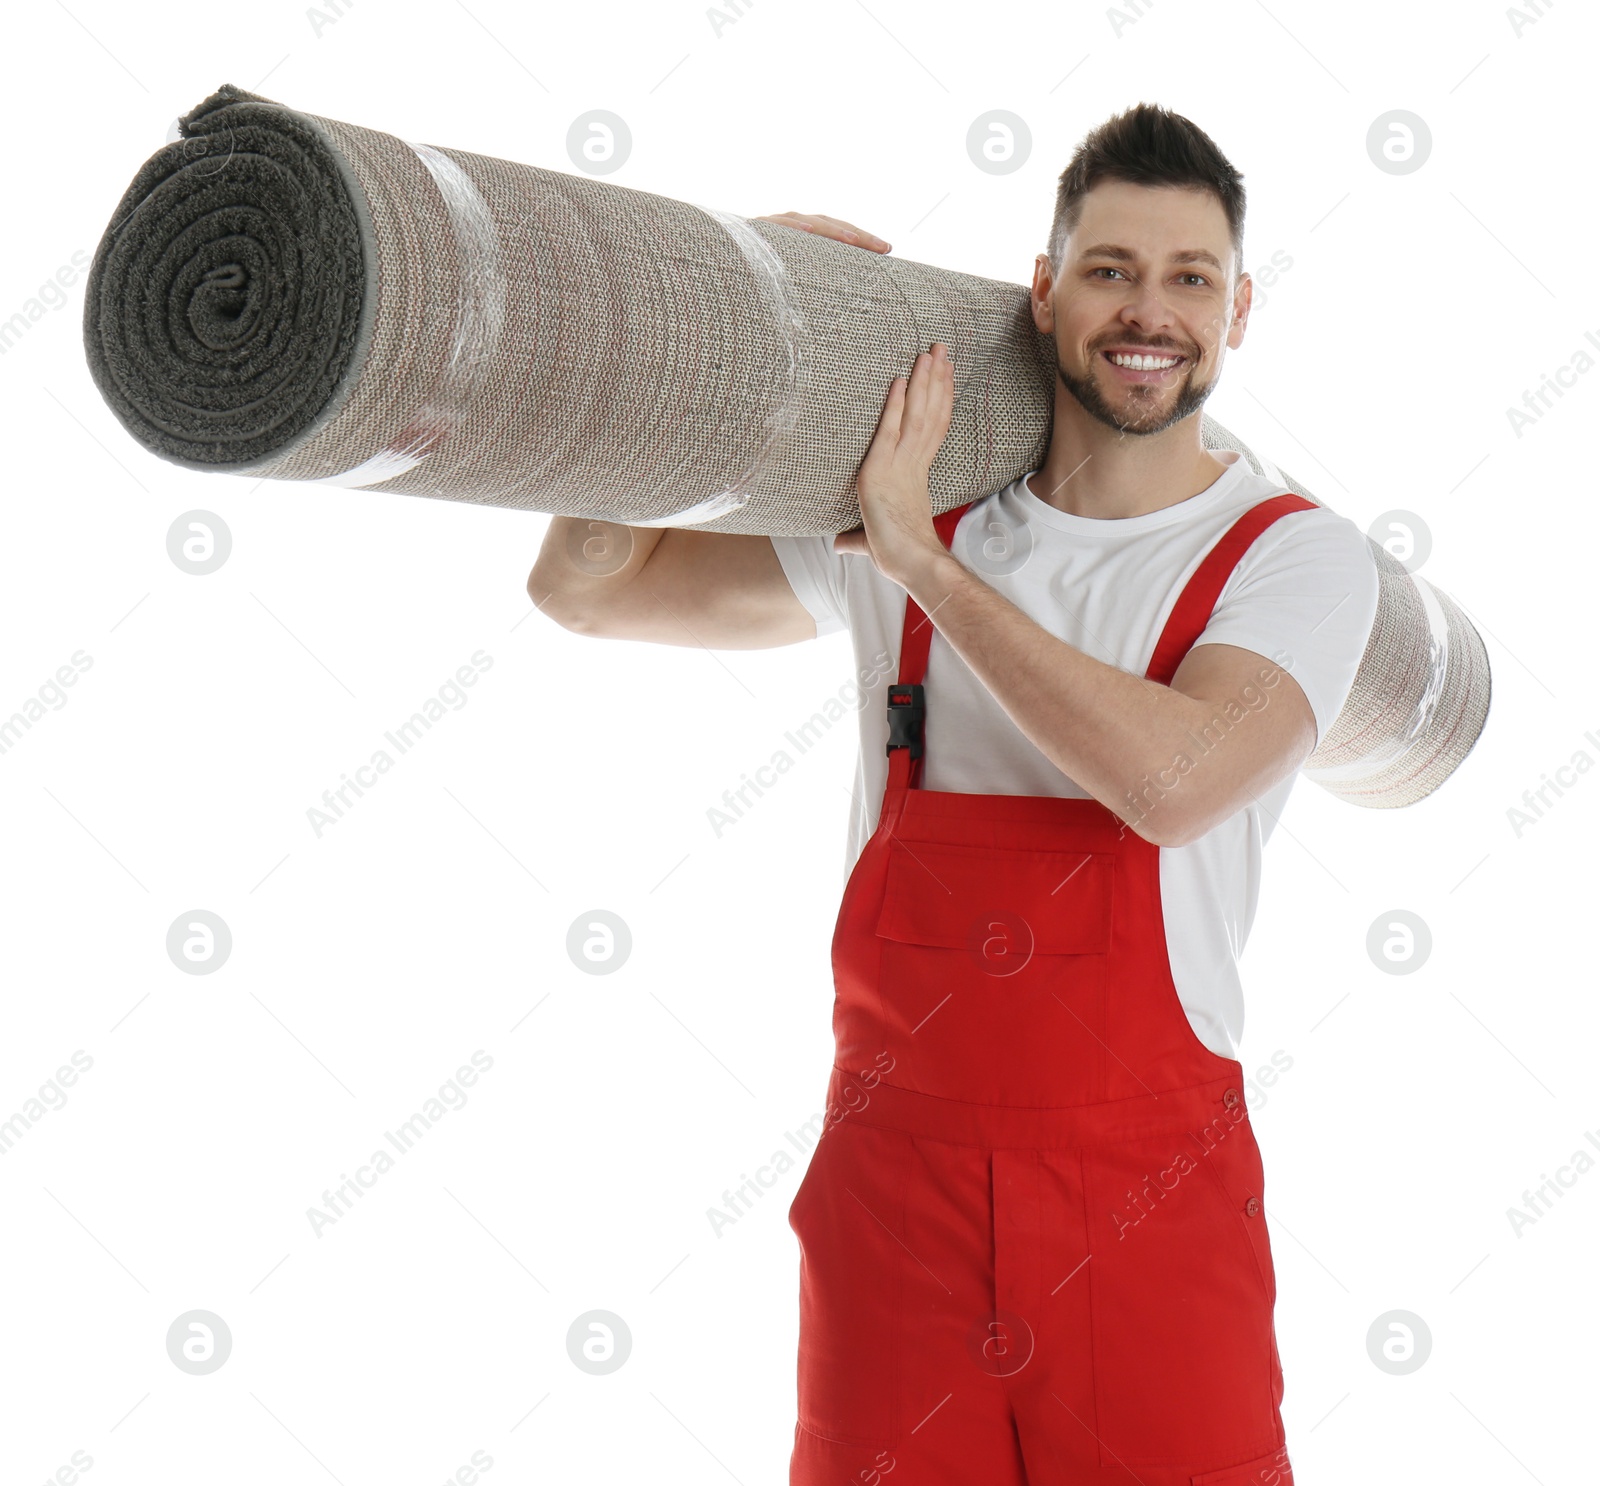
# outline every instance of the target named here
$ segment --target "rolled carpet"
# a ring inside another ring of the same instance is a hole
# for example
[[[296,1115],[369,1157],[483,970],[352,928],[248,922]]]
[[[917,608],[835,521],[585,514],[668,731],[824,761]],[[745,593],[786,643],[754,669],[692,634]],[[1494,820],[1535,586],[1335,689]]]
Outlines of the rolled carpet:
[[[1053,339],[1033,326],[1026,287],[860,250],[810,234],[594,179],[430,145],[307,113],[225,84],[178,121],[178,135],[148,159],[124,194],[95,253],[86,288],[85,348],[93,379],[120,422],[153,454],[191,469],[373,489],[622,522],[764,535],[838,532],[860,523],[853,485],[891,381],[934,339],[950,345],[956,377],[953,423],[929,474],[934,513],[995,490],[1042,464],[1049,440],[1055,368]],[[1382,577],[1379,615],[1350,699],[1304,769],[1340,797],[1371,806],[1405,805],[1431,792],[1471,748],[1486,718],[1490,686],[1482,641],[1457,608],[1373,544]],[[1270,469],[1205,415],[1201,437],[1210,448],[1239,448],[1257,470]]]

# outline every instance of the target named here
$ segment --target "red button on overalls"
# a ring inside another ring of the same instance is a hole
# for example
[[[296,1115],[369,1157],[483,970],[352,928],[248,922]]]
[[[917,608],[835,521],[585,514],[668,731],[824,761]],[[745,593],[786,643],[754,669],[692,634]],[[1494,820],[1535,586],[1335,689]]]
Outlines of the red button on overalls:
[[[798,1408],[790,1486],[1066,1486],[1110,1482],[1162,1486],[1293,1486],[1279,1413],[1283,1383],[1273,1328],[1274,1272],[1261,1208],[1262,1163],[1241,1095],[1242,1065],[1207,1048],[1193,1032],[1172,980],[1163,922],[1158,849],[1094,799],[923,790],[920,727],[909,704],[892,727],[888,778],[879,820],[847,883],[833,939],[835,1053],[825,1129],[788,1214],[802,1249]],[[1273,520],[1313,504],[1288,492],[1245,511],[1200,564],[1169,615],[1145,675],[1166,685],[1201,631],[1240,555]],[[918,700],[933,627],[908,595],[895,700]],[[935,519],[946,547],[966,506]]]

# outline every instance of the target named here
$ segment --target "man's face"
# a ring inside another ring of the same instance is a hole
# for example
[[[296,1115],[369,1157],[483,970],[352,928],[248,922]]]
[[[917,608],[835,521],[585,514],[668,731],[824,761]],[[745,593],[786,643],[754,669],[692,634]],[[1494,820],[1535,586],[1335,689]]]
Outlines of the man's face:
[[[1234,290],[1234,257],[1226,215],[1218,198],[1208,191],[1104,181],[1084,197],[1080,224],[1067,243],[1059,276],[1052,276],[1047,255],[1039,255],[1033,294],[1035,322],[1055,336],[1060,381],[1090,416],[1129,435],[1156,435],[1199,409],[1216,385],[1225,347],[1240,344],[1251,298],[1248,274]],[[1117,364],[1132,355],[1155,357],[1160,365],[1148,370]]]

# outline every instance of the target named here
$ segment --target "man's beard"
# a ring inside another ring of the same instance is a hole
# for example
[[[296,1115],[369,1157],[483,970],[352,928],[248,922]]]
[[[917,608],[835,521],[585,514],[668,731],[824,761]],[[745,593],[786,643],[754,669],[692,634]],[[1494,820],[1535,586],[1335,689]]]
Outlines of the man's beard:
[[[1193,360],[1185,367],[1183,381],[1168,411],[1157,412],[1168,390],[1156,384],[1126,384],[1135,395],[1129,400],[1134,410],[1126,419],[1106,400],[1096,379],[1076,377],[1065,369],[1058,354],[1058,375],[1061,383],[1089,416],[1121,432],[1140,436],[1160,433],[1198,410],[1213,391],[1215,379],[1197,385],[1192,378]],[[1142,385],[1148,387],[1150,392],[1136,391]]]

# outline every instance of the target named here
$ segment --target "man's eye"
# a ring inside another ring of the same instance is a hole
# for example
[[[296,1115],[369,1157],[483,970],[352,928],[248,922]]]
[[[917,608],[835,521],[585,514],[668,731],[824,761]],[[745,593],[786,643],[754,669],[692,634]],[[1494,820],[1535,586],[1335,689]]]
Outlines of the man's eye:
[[[1204,275],[1197,272],[1191,272],[1180,276],[1187,279],[1194,279],[1199,281],[1200,285],[1208,286],[1209,282]],[[1103,267],[1092,270],[1093,273],[1124,273],[1120,268]]]

